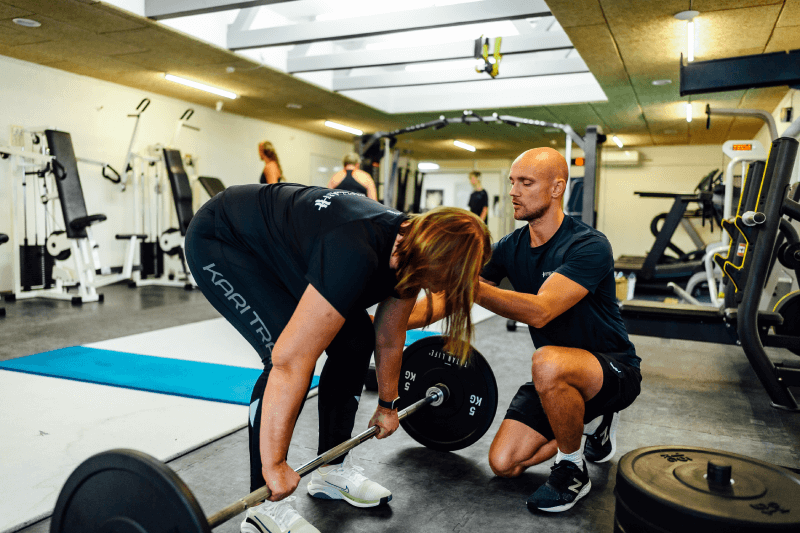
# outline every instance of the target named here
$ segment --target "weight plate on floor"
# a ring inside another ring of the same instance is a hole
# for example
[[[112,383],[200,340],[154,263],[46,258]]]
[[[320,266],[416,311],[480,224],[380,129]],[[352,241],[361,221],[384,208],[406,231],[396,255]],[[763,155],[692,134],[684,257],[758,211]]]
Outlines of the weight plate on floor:
[[[187,487],[170,468],[146,454],[132,450],[117,449],[95,455],[82,463],[70,476],[59,494],[51,521],[50,533],[211,533],[208,523],[199,505]]]
[[[493,372],[484,357],[473,347],[468,365],[462,366],[457,358],[444,351],[445,337],[433,336],[416,341],[405,349],[401,371],[399,409],[403,409],[425,396],[428,388],[441,383],[447,386],[451,396],[440,406],[421,409],[403,420],[401,424],[407,433],[418,442],[432,449],[447,451],[462,449],[478,441],[488,430],[495,416],[498,400],[497,384]]]
[[[774,310],[775,312],[780,313],[783,318],[783,323],[774,327],[776,334],[797,337],[800,344],[800,291],[796,291],[787,295],[779,301]],[[789,348],[794,354],[800,356],[800,348]]]
[[[704,448],[671,446],[655,446],[635,450],[622,457],[619,463],[616,481],[615,530],[621,531],[686,533],[690,531],[701,531],[705,533],[751,533],[767,531],[800,531],[800,476],[777,466],[738,454]]]

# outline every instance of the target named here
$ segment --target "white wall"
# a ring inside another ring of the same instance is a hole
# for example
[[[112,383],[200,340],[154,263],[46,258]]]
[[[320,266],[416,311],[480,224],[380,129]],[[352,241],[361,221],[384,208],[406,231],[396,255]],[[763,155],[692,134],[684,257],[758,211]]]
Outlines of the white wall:
[[[168,144],[173,137],[178,118],[189,108],[196,110],[188,124],[201,128],[199,132],[184,129],[174,147],[193,156],[199,175],[219,177],[226,185],[257,183],[263,165],[257,154],[257,143],[268,139],[275,145],[285,175],[292,182],[310,183],[312,155],[337,161],[353,147],[348,143],[268,122],[247,118],[87,77],[0,56],[0,95],[5,103],[0,109],[0,145],[8,145],[11,125],[33,128],[45,127],[70,132],[77,157],[108,162],[121,172],[134,126],[134,119],[128,117],[144,97],[150,98],[152,102],[141,118],[135,151],[143,152],[149,144]],[[134,218],[132,194],[102,178],[98,166],[78,164],[88,212],[106,214],[108,220],[93,227],[101,250],[101,259],[105,265],[121,265],[125,246],[114,238],[114,234],[131,232]],[[11,234],[12,181],[10,160],[0,160],[0,232]],[[0,247],[0,290],[10,290],[13,284],[11,262],[13,247],[9,243]]]
[[[431,190],[438,191],[443,191],[442,205],[468,209],[469,196],[473,191],[468,175],[472,168],[472,164],[466,169],[459,169],[451,162],[450,166],[433,172],[426,172],[422,188],[421,207],[424,211],[427,192]],[[503,196],[507,194],[507,190],[504,186],[507,172],[503,173],[501,169],[484,168],[480,170],[481,174],[481,183],[489,198],[489,207],[488,226],[491,233],[493,242],[498,240],[507,233],[503,218],[496,215],[493,204],[496,195],[501,199],[498,208],[502,212],[503,202]],[[407,195],[409,202],[413,199],[413,187]]]

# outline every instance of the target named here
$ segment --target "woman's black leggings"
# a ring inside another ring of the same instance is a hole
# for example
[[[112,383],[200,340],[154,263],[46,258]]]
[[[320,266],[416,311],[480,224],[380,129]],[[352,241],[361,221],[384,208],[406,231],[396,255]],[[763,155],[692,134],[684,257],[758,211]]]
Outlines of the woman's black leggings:
[[[293,294],[269,269],[267,265],[252,254],[224,242],[217,237],[215,214],[216,199],[212,199],[195,214],[188,228],[185,241],[187,261],[196,283],[211,304],[247,339],[262,359],[265,369],[255,384],[251,397],[249,416],[249,436],[251,476],[251,491],[264,486],[259,440],[262,400],[271,368],[272,348],[291,317],[302,294]],[[319,425],[318,454],[326,451],[351,437],[357,409],[375,342],[374,328],[367,311],[356,311],[347,316],[344,325],[325,351],[328,357],[320,377],[318,401]],[[341,462],[343,457],[333,462]]]

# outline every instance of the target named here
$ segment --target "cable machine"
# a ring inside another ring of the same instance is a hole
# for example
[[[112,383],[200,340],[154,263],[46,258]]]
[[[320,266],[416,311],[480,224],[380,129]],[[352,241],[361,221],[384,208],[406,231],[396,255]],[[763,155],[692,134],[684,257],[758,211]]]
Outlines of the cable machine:
[[[359,141],[358,150],[363,162],[362,166],[371,170],[376,183],[380,183],[383,189],[383,201],[385,205],[393,207],[399,204],[394,196],[398,181],[398,150],[392,158],[392,150],[396,143],[397,136],[431,128],[437,130],[452,124],[485,124],[500,123],[515,127],[525,125],[560,129],[564,132],[566,139],[566,160],[571,161],[573,143],[583,150],[585,159],[584,176],[580,178],[569,176],[564,200],[565,206],[569,203],[571,194],[582,194],[579,215],[582,221],[593,227],[597,226],[595,205],[597,173],[601,145],[607,139],[598,126],[587,126],[585,135],[581,136],[569,125],[494,113],[489,116],[483,116],[465,109],[461,116],[448,118],[443,115],[436,120],[407,127],[388,132],[381,131],[371,134],[363,135]],[[415,189],[414,205],[418,208],[422,180],[415,174],[415,183],[420,190]],[[375,169],[382,168],[382,179],[377,179]],[[381,159],[388,163],[379,168]],[[404,201],[405,190],[400,190]]]

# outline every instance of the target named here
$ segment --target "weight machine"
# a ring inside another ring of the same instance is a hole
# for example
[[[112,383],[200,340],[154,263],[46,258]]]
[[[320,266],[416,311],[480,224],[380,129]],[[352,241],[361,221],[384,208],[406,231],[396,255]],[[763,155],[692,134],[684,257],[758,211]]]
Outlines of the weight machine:
[[[149,146],[143,154],[132,152],[141,116],[149,104],[149,99],[143,99],[136,108],[137,112],[127,116],[136,119],[125,167],[125,183],[130,185],[134,194],[134,226],[136,233],[144,236],[141,246],[142,269],[134,274],[130,287],[138,287],[151,285],[181,287],[191,291],[196,285],[186,264],[183,239],[193,214],[191,186],[180,151],[158,144]],[[175,144],[183,128],[201,131],[186,123],[195,112],[188,108],[178,120],[171,144]],[[165,272],[164,254],[180,258],[180,271]],[[171,200],[165,192],[168,187],[171,192]]]
[[[731,140],[723,144],[723,153],[730,158],[725,171],[723,184],[712,187],[713,201],[716,210],[718,205],[722,205],[720,224],[724,224],[724,220],[730,219],[733,214],[733,206],[735,200],[738,204],[741,197],[741,187],[736,187],[734,183],[734,170],[737,165],[741,165],[741,180],[745,181],[748,165],[759,161],[766,162],[767,154],[760,142],[754,140],[744,141]],[[692,304],[701,305],[692,295],[696,287],[704,282],[708,285],[711,306],[718,307],[722,306],[721,295],[717,290],[722,288],[722,272],[714,263],[714,256],[728,248],[730,239],[729,233],[723,231],[721,241],[707,245],[702,260],[703,271],[695,273],[688,281],[685,290],[673,282],[667,283],[681,298]]]
[[[6,297],[7,301],[39,297],[51,299],[69,300],[75,305],[95,301],[103,302],[103,295],[96,292],[98,288],[127,279],[131,279],[135,268],[135,251],[140,235],[117,235],[117,239],[129,241],[123,267],[111,268],[103,266],[100,260],[98,246],[92,235],[91,225],[107,220],[105,214],[88,215],[77,166],[78,161],[101,166],[103,176],[116,183],[120,183],[120,176],[109,164],[76,157],[69,133],[49,129],[27,130],[12,127],[12,141],[16,146],[0,147],[2,158],[12,158],[12,173],[21,176],[24,238],[20,239],[17,227],[12,231],[14,248],[22,241],[18,255],[13,253],[14,286],[12,295]],[[42,211],[32,211],[35,238],[33,244],[29,243],[28,176],[36,176],[33,183]],[[15,213],[19,198],[18,182],[12,178],[12,200]],[[57,201],[60,207],[63,225],[59,223],[51,209],[51,202]],[[43,244],[39,245],[39,225],[41,219],[46,237]],[[56,264],[56,260],[65,261],[72,256],[74,268],[70,269],[63,264]],[[67,287],[75,287],[77,294],[67,292]],[[10,217],[16,223],[16,213]]]
[[[0,233],[0,245],[4,244],[4,243],[8,242],[9,238],[7,234],[4,234]],[[5,317],[6,313],[5,307],[0,307],[0,317]]]
[[[757,160],[749,166],[736,216],[722,222],[722,227],[731,236],[725,255],[715,254],[714,260],[728,280],[730,290],[726,290],[725,305],[719,308],[686,304],[667,305],[659,302],[626,301],[619,306],[629,334],[654,335],[671,338],[740,344],[770,398],[773,407],[800,412],[798,404],[789,388],[800,386],[800,370],[794,365],[773,362],[766,353],[764,346],[785,348],[800,356],[800,290],[788,292],[773,305],[771,291],[765,291],[771,272],[779,265],[794,272],[800,280],[800,238],[791,221],[800,220],[800,184],[790,184],[799,144],[794,137],[800,134],[800,119],[773,142],[767,162]]]

